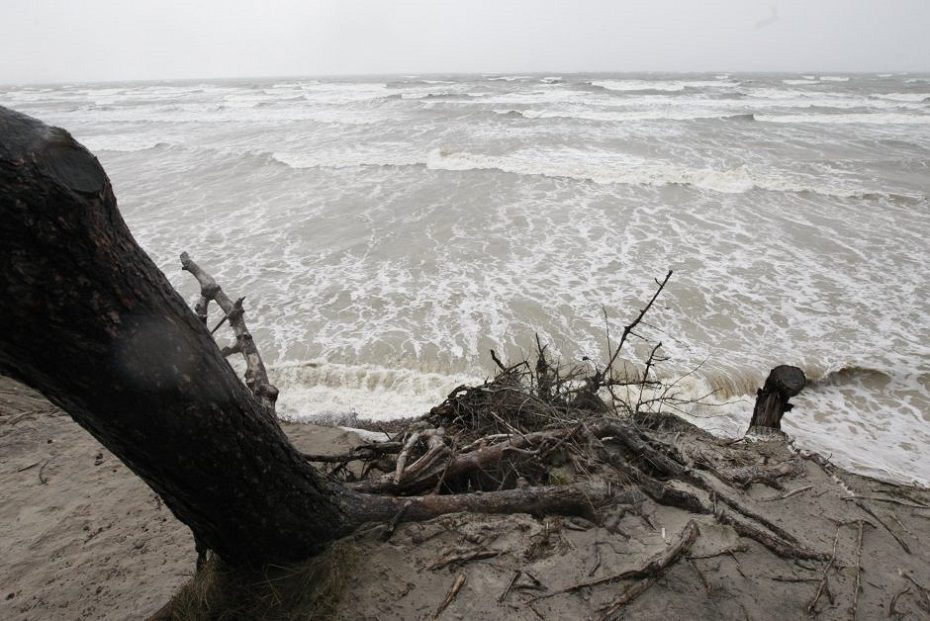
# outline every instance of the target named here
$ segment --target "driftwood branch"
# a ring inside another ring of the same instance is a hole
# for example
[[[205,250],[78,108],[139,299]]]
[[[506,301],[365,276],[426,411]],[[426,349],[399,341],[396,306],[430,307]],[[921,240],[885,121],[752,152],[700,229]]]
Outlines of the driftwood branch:
[[[206,326],[209,302],[214,300],[224,312],[224,317],[213,329],[211,334],[217,330],[224,322],[228,321],[236,336],[236,344],[222,349],[223,356],[228,356],[234,353],[241,353],[245,359],[247,367],[245,374],[245,382],[252,393],[267,410],[274,413],[278,392],[277,388],[270,383],[266,369],[257,348],[244,320],[243,298],[233,301],[229,298],[212,276],[207,273],[184,252],[180,257],[183,270],[190,272],[197,280],[201,288],[201,295],[195,306],[195,313]]]
[[[563,439],[572,435],[573,429],[560,429],[512,436],[507,440],[456,455],[449,460],[448,449],[441,451],[438,446],[431,447],[424,456],[409,466],[400,470],[400,477],[396,470],[377,479],[363,480],[352,486],[355,490],[367,493],[410,494],[433,488],[439,479],[451,480],[457,477],[497,465],[510,454],[525,453],[527,449],[551,441]],[[398,466],[402,465],[399,458]]]

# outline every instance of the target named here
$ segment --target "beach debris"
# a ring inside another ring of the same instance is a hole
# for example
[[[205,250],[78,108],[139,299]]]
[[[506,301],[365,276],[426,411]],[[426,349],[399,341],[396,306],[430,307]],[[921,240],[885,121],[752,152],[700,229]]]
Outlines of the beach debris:
[[[442,612],[450,605],[466,582],[466,576],[462,573],[456,577],[445,598],[438,608],[433,616],[433,619],[438,619]]]
[[[833,552],[823,569],[821,577],[814,595],[807,606],[807,610],[808,614],[815,615],[817,612],[816,607],[818,602],[822,595],[826,592],[832,603],[833,597],[830,591],[828,575],[830,570],[834,565],[836,561],[837,547],[839,536],[840,527],[837,527],[833,545]]]
[[[806,384],[806,378],[803,371],[797,367],[786,365],[780,365],[771,370],[762,388],[757,391],[757,397],[749,429],[747,434],[766,436],[781,430],[781,420],[784,414],[792,409],[793,405],[789,403],[789,399],[799,394]]]

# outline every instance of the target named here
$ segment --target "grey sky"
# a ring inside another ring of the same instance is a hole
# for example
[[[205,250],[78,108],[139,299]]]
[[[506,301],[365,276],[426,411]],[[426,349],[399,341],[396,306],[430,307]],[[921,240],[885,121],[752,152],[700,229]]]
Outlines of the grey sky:
[[[0,83],[23,82],[340,74],[491,72],[650,71],[930,71],[930,0],[244,0],[0,0]]]

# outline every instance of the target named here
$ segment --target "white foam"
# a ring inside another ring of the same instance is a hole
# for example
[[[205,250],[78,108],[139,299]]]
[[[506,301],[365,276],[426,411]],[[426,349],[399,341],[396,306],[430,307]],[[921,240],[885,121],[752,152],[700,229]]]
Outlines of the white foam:
[[[426,159],[422,155],[414,154],[404,154],[396,143],[382,145],[372,144],[359,149],[350,149],[310,152],[276,152],[271,155],[273,159],[294,169],[309,168],[346,168],[364,166],[398,166],[421,165],[426,163]]]
[[[319,361],[282,364],[269,368],[271,378],[280,391],[278,414],[288,421],[313,422],[314,418],[337,417],[353,415],[370,420],[388,420],[413,417],[425,414],[457,386],[464,384],[479,385],[482,379],[473,375],[447,375],[402,369],[392,369],[371,365],[346,365]]]
[[[622,92],[651,91],[663,91],[674,92],[683,91],[687,88],[718,88],[739,86],[738,82],[718,80],[700,80],[680,81],[629,79],[627,80],[600,80],[592,81],[591,84],[608,90]]]
[[[923,168],[930,139],[924,120],[930,111],[905,78],[849,84],[782,84],[783,76],[666,91],[606,92],[570,78],[548,85],[537,76],[525,81],[454,80],[454,84],[283,81],[262,83],[122,85],[0,90],[0,100],[69,130],[93,148],[147,148],[162,142],[181,144],[135,157],[105,156],[127,223],[176,285],[193,297],[197,287],[177,269],[177,251],[194,247],[227,290],[246,296],[251,329],[268,362],[316,359],[332,361],[310,372],[277,369],[284,411],[296,418],[359,412],[372,416],[417,415],[443,399],[453,372],[471,373],[494,347],[503,358],[517,360],[539,332],[567,362],[603,354],[603,307],[621,327],[651,294],[651,278],[673,266],[677,274],[642,328],[664,342],[675,363],[709,362],[687,395],[722,387],[739,403],[708,406],[703,425],[742,432],[751,409],[749,393],[775,363],[800,364],[817,383],[789,416],[798,438],[865,472],[913,478],[926,474],[928,391],[928,318],[921,305],[930,272],[925,240],[930,221]],[[892,380],[855,376],[840,383],[842,365],[854,362],[883,370]],[[458,97],[406,100],[400,94],[455,93]],[[678,86],[703,79],[643,79]],[[753,123],[756,119],[806,123],[793,126]],[[436,381],[396,379],[435,373]],[[374,371],[364,363],[404,367]],[[720,369],[721,362],[752,373]]]
[[[795,406],[782,420],[783,430],[796,440],[799,447],[830,456],[833,462],[857,472],[889,480],[896,480],[923,485],[930,485],[930,464],[913,447],[930,445],[930,431],[925,424],[918,408],[910,407],[894,410],[887,407],[888,400],[897,401],[904,392],[920,392],[926,400],[930,395],[911,376],[886,378],[889,382],[883,387],[867,384],[868,376],[849,375],[840,381],[814,382],[792,400]],[[747,390],[742,394],[730,395],[716,393],[714,384],[697,373],[681,379],[669,378],[676,385],[675,394],[683,401],[698,400],[694,405],[674,408],[674,412],[702,427],[722,436],[741,437],[746,431],[754,404],[754,390],[763,384],[765,373],[760,372],[745,381]],[[851,439],[844,442],[836,442],[839,437]]]
[[[170,140],[163,137],[153,137],[148,135],[120,134],[100,134],[102,135],[75,136],[91,152],[105,151],[130,152],[147,150],[162,145],[167,145],[175,140]]]
[[[857,124],[892,125],[923,125],[930,124],[930,114],[876,113],[824,114],[760,114],[756,113],[755,119],[762,122],[781,123]]]
[[[821,83],[817,80],[801,79],[783,79],[782,82],[787,85],[815,85]]]
[[[781,192],[811,192],[842,197],[850,197],[868,193],[866,189],[824,185],[796,175],[770,169],[756,170],[744,165],[726,169],[692,168],[666,161],[650,160],[621,153],[598,150],[529,148],[502,155],[493,155],[433,150],[427,160],[427,167],[436,170],[464,171],[469,170],[498,170],[514,174],[572,178],[602,184],[655,185],[688,185],[725,194],[740,194],[756,189]]]
[[[895,93],[877,94],[871,95],[872,97],[894,101],[909,102],[923,102],[930,101],[930,92],[925,92],[921,93]]]
[[[902,441],[910,445],[930,445],[930,430],[923,428],[919,410],[890,412],[875,397],[876,391],[897,390],[927,392],[912,376],[902,383],[890,377],[884,389],[866,383],[870,374],[845,375],[834,381],[836,370],[823,376],[823,370],[808,371],[810,385],[794,400],[795,408],[783,420],[784,430],[795,438],[800,447],[830,455],[834,462],[862,473],[925,485],[930,483],[930,466],[917,451],[900,449]],[[421,416],[440,403],[456,386],[481,384],[482,374],[443,374],[404,369],[392,369],[371,365],[345,365],[318,361],[277,365],[270,369],[271,378],[281,391],[278,406],[279,415],[285,420],[307,422],[327,420],[345,421],[355,418],[378,421]],[[666,411],[677,414],[718,435],[737,438],[745,433],[754,403],[754,392],[763,382],[767,372],[739,373],[732,376],[714,374],[712,379],[698,370],[679,376],[668,376],[662,381],[671,388],[658,391],[646,390],[645,399],[663,398],[650,406],[653,411]],[[634,404],[640,396],[638,386],[616,395]],[[838,443],[832,438],[848,435],[850,427],[858,429],[855,443]]]
[[[820,80],[824,82],[846,82],[851,79],[847,76],[820,76]]]

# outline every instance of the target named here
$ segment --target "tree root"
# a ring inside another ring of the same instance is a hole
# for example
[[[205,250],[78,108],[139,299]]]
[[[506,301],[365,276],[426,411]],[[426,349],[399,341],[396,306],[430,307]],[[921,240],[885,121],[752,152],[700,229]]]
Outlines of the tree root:
[[[462,494],[397,497],[354,493],[350,499],[351,516],[355,522],[353,528],[372,522],[411,522],[422,521],[450,513],[465,512],[484,514],[498,514],[527,513],[533,515],[575,515],[595,520],[597,507],[606,502],[629,502],[640,494],[635,490],[619,492],[611,490],[609,486],[585,483],[565,486],[547,486],[529,487],[491,492],[479,492]]]
[[[450,457],[449,449],[440,445],[431,448],[420,458],[405,469],[400,458],[395,472],[375,479],[369,479],[350,485],[355,491],[366,493],[399,495],[416,493],[433,488],[441,478],[448,481],[472,472],[484,470],[498,465],[507,457],[511,455],[525,454],[529,448],[539,446],[549,441],[566,439],[574,432],[570,428],[511,436],[509,440]]]
[[[642,580],[657,577],[678,560],[680,556],[689,550],[699,534],[699,530],[696,521],[692,520],[687,523],[676,543],[651,559],[643,567],[626,571],[605,577],[580,583],[536,597],[531,601],[536,601],[574,592],[582,589],[625,580]]]
[[[789,559],[824,560],[827,556],[823,553],[817,552],[803,546],[790,543],[770,534],[727,512],[721,511],[716,516],[718,521],[732,527],[739,535],[753,540],[760,544],[779,557]]]
[[[778,490],[785,489],[780,480],[781,478],[797,476],[801,470],[797,461],[787,461],[776,466],[748,466],[716,470],[722,479],[735,486],[744,489],[748,488],[753,483],[762,483]]]
[[[619,597],[606,607],[600,610],[602,621],[613,621],[625,606],[633,601],[648,590],[693,544],[699,533],[696,523],[692,520],[688,522],[678,542],[670,548],[660,557],[652,560],[642,570],[629,572],[629,578],[642,577],[640,581],[627,588]]]
[[[877,515],[862,502],[854,499],[853,502],[864,511],[874,518],[895,540],[907,554],[912,554],[908,544],[896,533],[888,526],[886,522]]]
[[[718,489],[699,473],[692,471],[685,473],[686,480],[663,483],[639,471],[624,460],[623,456],[605,446],[602,454],[609,463],[629,475],[650,498],[659,504],[676,507],[694,513],[713,515],[719,522],[731,526],[741,536],[753,539],[780,557],[796,559],[823,559],[826,555],[811,550],[800,544],[797,538],[757,513],[752,511]],[[714,499],[719,499],[742,518],[736,516],[716,506],[716,502],[711,506],[704,502],[697,493],[699,489]],[[765,527],[770,533],[751,524],[751,520],[757,522]],[[662,459],[650,463],[664,463]]]

